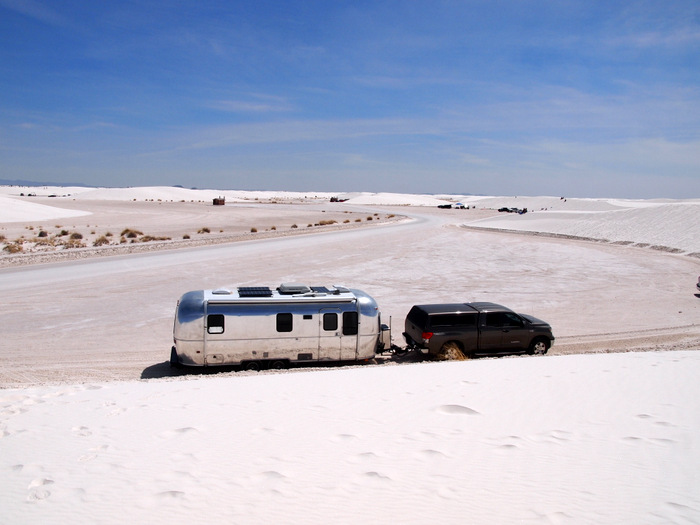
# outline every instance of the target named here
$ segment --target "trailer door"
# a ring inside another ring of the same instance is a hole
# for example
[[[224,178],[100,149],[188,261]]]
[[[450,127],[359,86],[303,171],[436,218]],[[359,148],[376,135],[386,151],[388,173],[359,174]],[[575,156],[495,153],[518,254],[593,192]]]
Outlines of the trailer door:
[[[340,324],[341,312],[339,308],[324,308],[320,310],[319,337],[319,349],[318,356],[319,360],[341,360],[342,334]]]

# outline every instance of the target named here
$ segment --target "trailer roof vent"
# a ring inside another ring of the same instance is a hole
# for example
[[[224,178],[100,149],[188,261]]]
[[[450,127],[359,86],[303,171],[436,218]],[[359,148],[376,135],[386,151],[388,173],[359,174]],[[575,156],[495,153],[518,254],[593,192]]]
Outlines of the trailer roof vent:
[[[215,290],[214,291],[213,289],[212,294],[217,295],[229,295],[232,293],[231,290],[224,288],[220,288]]]
[[[272,290],[268,287],[238,287],[239,297],[268,297],[272,296]]]
[[[312,290],[306,285],[298,283],[282,283],[278,288],[279,293],[287,295],[302,294],[308,293]]]

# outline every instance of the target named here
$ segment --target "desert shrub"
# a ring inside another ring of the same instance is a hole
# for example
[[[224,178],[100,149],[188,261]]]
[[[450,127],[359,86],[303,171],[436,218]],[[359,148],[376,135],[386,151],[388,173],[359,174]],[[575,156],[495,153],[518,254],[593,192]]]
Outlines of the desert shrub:
[[[69,240],[64,243],[64,247],[65,249],[69,249],[82,248],[86,246],[84,242],[83,243],[80,239],[74,238],[69,238]]]
[[[54,239],[46,237],[38,237],[32,240],[38,246],[54,246],[55,244]]]
[[[6,236],[0,234],[0,242],[5,242],[6,238]]]
[[[361,219],[357,218],[359,219],[355,219],[355,222],[361,222]]]
[[[319,225],[323,226],[327,225],[331,225],[337,223],[337,221],[335,220],[321,220],[319,223]]]
[[[272,231],[276,231],[276,226],[273,225],[271,228]]]
[[[257,233],[258,231],[256,227],[252,227],[250,231],[252,233]]]
[[[106,232],[105,236],[107,237],[111,237],[114,235],[110,232]]]
[[[390,214],[386,217],[390,218],[394,218],[395,216],[394,214]]]
[[[210,229],[207,227],[202,227],[204,228],[200,228],[197,233],[201,234],[206,233],[210,233]]]
[[[46,231],[42,230],[40,230],[37,236],[40,238],[43,238],[48,236],[48,233]]]
[[[67,230],[63,229],[59,232],[58,237],[59,235],[59,237],[68,235],[70,233]]]
[[[104,235],[102,236],[101,236],[93,242],[93,246],[97,247],[110,244],[110,242],[108,238]]]
[[[365,219],[368,221],[374,220],[373,219],[373,217],[372,216],[369,216]]]
[[[185,240],[190,239],[190,235],[189,234],[185,234],[184,236],[183,234],[183,239]]]
[[[70,235],[70,239],[73,240],[79,240],[83,238],[83,235],[78,232],[75,232]]]
[[[169,237],[163,236],[159,236],[145,235],[138,241],[142,242],[163,241],[167,241],[172,239]]]
[[[3,249],[5,251],[11,254],[19,253],[23,251],[23,247],[21,243],[13,242],[15,243],[10,243],[6,245]]]
[[[294,229],[298,228],[297,224],[293,224],[292,223],[291,228]]]
[[[127,228],[128,229],[125,229],[121,232],[121,236],[124,237],[131,239],[134,239],[144,234],[140,231],[136,230]]]
[[[344,223],[348,223],[351,221],[348,219],[346,219],[342,222]]]

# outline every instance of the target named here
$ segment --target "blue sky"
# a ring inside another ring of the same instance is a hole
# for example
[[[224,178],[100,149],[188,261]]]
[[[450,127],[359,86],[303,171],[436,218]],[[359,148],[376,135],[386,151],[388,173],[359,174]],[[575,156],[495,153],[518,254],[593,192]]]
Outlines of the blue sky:
[[[319,191],[377,191],[602,197],[700,197],[700,4],[696,0],[662,1],[455,1],[187,1],[0,0],[0,179],[76,182],[104,186],[173,185],[202,188]]]

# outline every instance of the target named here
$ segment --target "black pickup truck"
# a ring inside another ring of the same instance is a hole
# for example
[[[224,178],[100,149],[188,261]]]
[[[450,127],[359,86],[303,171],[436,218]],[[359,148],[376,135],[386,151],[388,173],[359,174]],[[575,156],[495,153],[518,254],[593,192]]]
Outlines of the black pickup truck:
[[[415,305],[409,312],[405,321],[405,330],[403,334],[409,347],[438,356],[458,349],[465,357],[471,357],[477,354],[516,353],[545,354],[554,342],[551,326],[545,322],[531,316],[517,313],[503,306],[488,302],[475,302],[471,303],[459,303]]]

